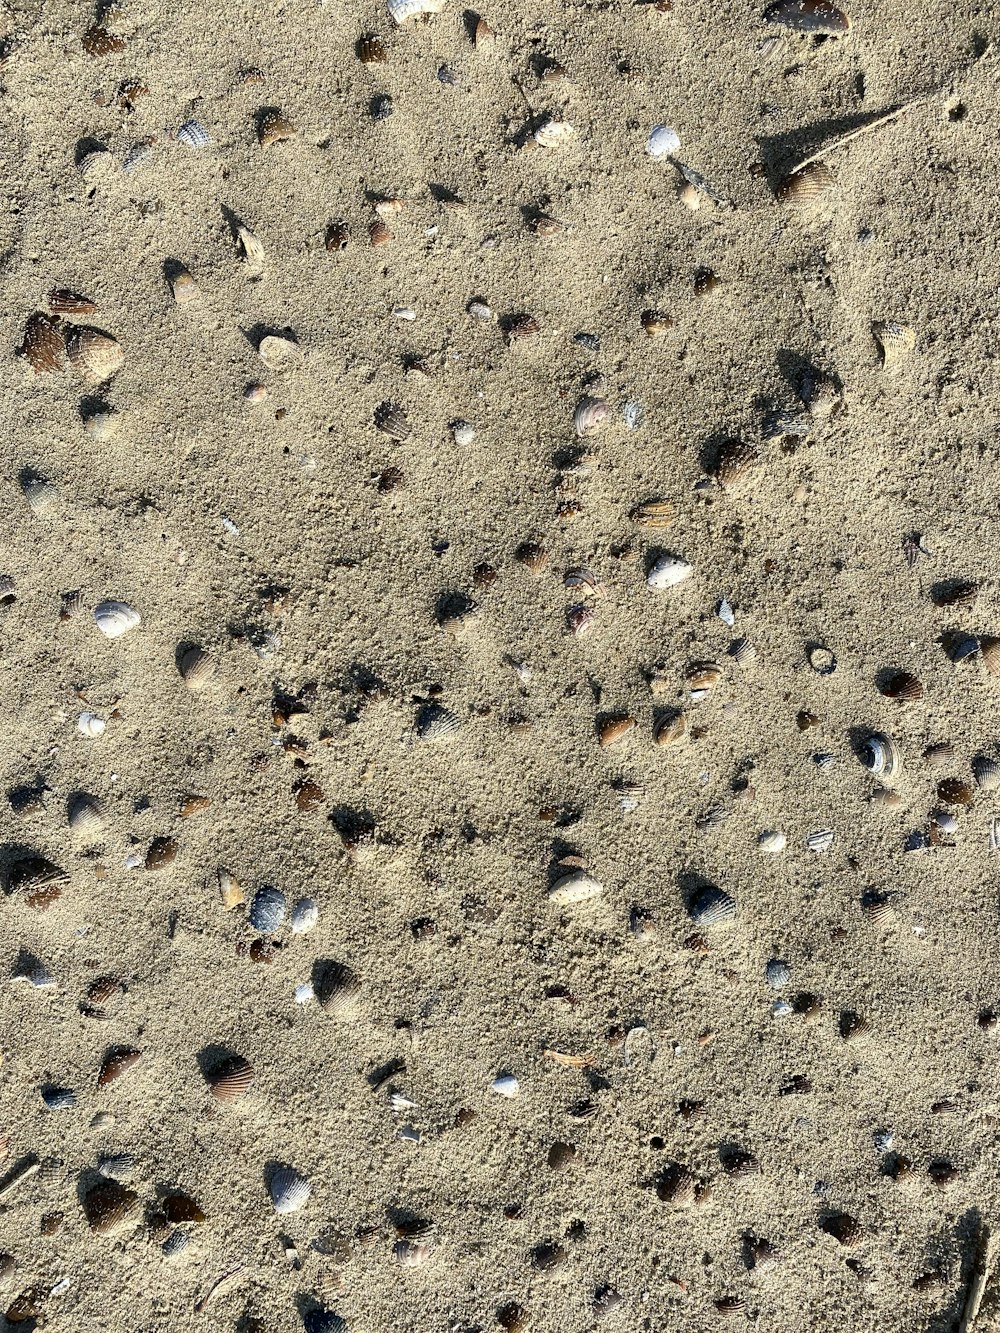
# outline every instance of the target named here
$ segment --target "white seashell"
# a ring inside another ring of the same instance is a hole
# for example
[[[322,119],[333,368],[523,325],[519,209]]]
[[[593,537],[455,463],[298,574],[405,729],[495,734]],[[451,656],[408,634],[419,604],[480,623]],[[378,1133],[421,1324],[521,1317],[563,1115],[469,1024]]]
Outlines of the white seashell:
[[[647,577],[647,586],[654,590],[660,591],[676,586],[688,579],[693,574],[693,567],[687,562],[681,558],[669,555],[663,555],[654,564]]]
[[[578,402],[574,415],[574,428],[578,437],[586,438],[595,434],[605,422],[610,414],[609,404],[603,399],[589,396],[585,396]]]
[[[624,404],[623,411],[623,416],[627,430],[636,430],[643,422],[645,415],[645,410],[642,404],[637,400],[629,400]]]
[[[835,838],[834,832],[829,829],[819,829],[809,833],[806,838],[807,847],[812,851],[818,853],[824,853],[829,851],[833,845]]]
[[[595,879],[582,870],[575,870],[561,876],[549,890],[546,896],[548,901],[555,906],[563,906],[574,905],[594,899],[603,893],[603,886]]]
[[[94,616],[97,627],[106,637],[113,639],[121,636],[138,626],[141,622],[141,616],[127,603],[108,600],[100,603],[95,607]]]
[[[387,7],[390,15],[397,25],[401,25],[411,19],[424,14],[438,14],[444,9],[444,0],[387,0]]]
[[[891,783],[899,777],[902,767],[902,759],[897,744],[888,736],[881,733],[874,733],[864,743],[862,751],[862,762],[873,774],[886,784]]]
[[[80,172],[92,184],[103,176],[108,176],[117,166],[116,158],[105,148],[101,147],[87,153],[81,158],[77,165]]]
[[[470,445],[473,441],[475,437],[475,427],[469,422],[462,420],[456,420],[451,427],[453,438],[456,445],[463,447]]]
[[[392,316],[397,319],[408,322],[414,322],[418,316],[414,308],[398,306],[393,308],[392,312]]]
[[[92,796],[81,794],[73,799],[68,809],[68,821],[71,831],[80,838],[87,840],[93,840],[99,837],[104,827],[103,808],[100,802]]]
[[[195,119],[190,119],[180,126],[176,135],[177,141],[189,148],[195,150],[203,148],[211,142],[211,137],[205,126]]]
[[[655,159],[671,156],[681,148],[679,137],[674,129],[664,124],[655,125],[647,138],[646,151],[648,155]]]
[[[196,646],[187,650],[183,655],[179,664],[180,673],[184,682],[191,690],[196,692],[200,690],[208,683],[215,671],[215,664],[213,658],[205,649]]]
[[[766,964],[765,974],[768,985],[773,989],[778,990],[782,989],[791,982],[791,968],[785,960],[772,959]]]
[[[743,637],[731,644],[730,653],[740,667],[746,669],[752,666],[757,659],[757,649],[749,639]]]
[[[512,1074],[501,1074],[490,1084],[490,1090],[500,1096],[510,1099],[517,1097],[519,1093],[519,1082]]]
[[[389,1095],[389,1105],[391,1110],[396,1113],[401,1114],[411,1110],[419,1109],[418,1103],[397,1092],[391,1092]]]
[[[289,1214],[302,1208],[311,1195],[312,1187],[309,1181],[300,1173],[293,1168],[285,1166],[274,1171],[269,1182],[269,1191],[275,1211],[280,1214]]]
[[[778,831],[766,831],[761,833],[758,839],[758,847],[762,853],[773,854],[779,854],[784,850],[787,844],[787,839],[785,833]]]
[[[623,1061],[626,1066],[635,1066],[651,1064],[655,1058],[656,1050],[655,1044],[649,1030],[645,1026],[640,1025],[630,1028],[626,1034],[623,1047]]]
[[[973,759],[972,764],[973,773],[977,784],[982,791],[991,792],[996,791],[1000,785],[1000,763],[988,756],[980,755]]]
[[[423,741],[438,742],[448,739],[461,729],[461,723],[456,714],[439,704],[431,702],[422,707],[416,719],[416,729],[418,737]]]
[[[83,712],[78,719],[78,729],[82,735],[91,738],[97,738],[103,735],[106,729],[106,722],[96,714],[89,712]]]
[[[887,370],[895,369],[908,359],[915,349],[917,340],[914,329],[898,321],[890,320],[873,324],[872,333],[881,353],[883,368]]]
[[[315,990],[310,982],[297,984],[294,991],[294,996],[296,1004],[306,1004],[311,1002],[315,997]]]
[[[101,410],[88,415],[83,423],[85,431],[95,442],[102,443],[108,442],[117,432],[119,415],[110,410]]]
[[[556,147],[566,142],[574,136],[575,132],[574,128],[569,122],[554,120],[550,120],[543,123],[536,131],[533,137],[536,143],[543,147],[549,148]]]
[[[263,338],[258,346],[258,354],[262,362],[270,369],[276,371],[286,371],[300,364],[303,358],[303,354],[297,342],[291,339],[275,335],[268,335]]]
[[[301,898],[295,905],[290,920],[291,929],[293,933],[306,933],[316,925],[318,920],[318,907],[314,900],[307,898]]]
[[[989,829],[988,842],[990,850],[994,852],[1000,852],[1000,818],[995,818],[991,820]]]
[[[43,516],[52,512],[59,498],[59,490],[53,483],[42,477],[33,476],[23,480],[21,486],[22,492],[33,513],[39,516]]]
[[[483,301],[477,299],[470,302],[467,307],[467,313],[472,317],[482,322],[491,322],[493,319],[493,312],[490,306]]]

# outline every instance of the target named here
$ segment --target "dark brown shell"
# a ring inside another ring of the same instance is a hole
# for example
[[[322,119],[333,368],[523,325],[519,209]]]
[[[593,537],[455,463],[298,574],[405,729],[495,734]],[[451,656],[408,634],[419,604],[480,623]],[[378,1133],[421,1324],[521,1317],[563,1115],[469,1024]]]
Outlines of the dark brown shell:
[[[965,607],[971,605],[978,595],[979,585],[971,581],[951,581],[935,585],[931,591],[931,600],[936,607]]]
[[[206,1079],[216,1100],[223,1103],[233,1103],[245,1096],[254,1081],[255,1072],[251,1064],[243,1056],[235,1055],[225,1059],[207,1072]]]
[[[94,24],[84,34],[82,40],[83,50],[92,57],[99,57],[122,52],[126,46],[125,39],[111,33],[105,28],[99,24]]]
[[[524,542],[519,545],[515,552],[515,559],[532,573],[539,574],[546,568],[550,560],[550,556],[544,546],[536,542]]]
[[[332,253],[345,250],[349,244],[351,239],[350,229],[345,221],[338,221],[329,226],[325,241],[325,248]]]
[[[506,342],[510,345],[517,341],[535,336],[540,332],[540,325],[536,319],[529,314],[524,313],[515,317],[508,325],[505,332]]]
[[[200,1223],[206,1221],[206,1214],[198,1203],[190,1196],[181,1192],[177,1192],[167,1195],[162,1201],[161,1206],[164,1215],[171,1224],[176,1225],[186,1223]]]
[[[67,289],[56,288],[50,291],[47,298],[48,309],[52,314],[67,315],[78,315],[94,313],[99,309],[98,303],[86,296]]]
[[[845,1212],[839,1212],[828,1215],[820,1223],[820,1229],[833,1237],[843,1246],[849,1248],[855,1246],[860,1240],[862,1236],[862,1229],[860,1223],[853,1217]]]
[[[751,444],[738,441],[728,441],[721,446],[716,459],[715,476],[720,486],[727,489],[732,487],[745,476],[760,460],[759,451]]]
[[[367,36],[360,39],[357,46],[358,59],[365,64],[384,63],[387,59],[387,52],[383,43],[375,36]]]
[[[307,779],[298,784],[295,789],[294,795],[297,808],[304,813],[314,812],[322,806],[325,798],[322,788],[314,781]]]
[[[399,405],[386,400],[376,410],[374,418],[376,427],[383,433],[400,442],[407,440],[412,432],[412,428],[403,410]]]
[[[164,836],[154,839],[147,853],[145,860],[145,870],[150,871],[158,871],[166,868],[175,860],[178,850],[178,843],[172,838]]]
[[[88,987],[85,993],[85,998],[80,1004],[80,1010],[85,1016],[97,1019],[109,1019],[117,1012],[123,1002],[125,991],[124,984],[114,976],[107,975],[96,978]]]
[[[974,787],[971,783],[963,779],[953,777],[944,779],[937,784],[937,798],[945,804],[966,806],[972,804],[974,797]]]
[[[903,703],[916,701],[923,697],[924,689],[922,682],[910,673],[901,671],[894,674],[878,688],[883,695]]]
[[[757,1159],[752,1152],[742,1149],[731,1149],[726,1152],[722,1159],[722,1166],[726,1174],[732,1177],[739,1178],[760,1173],[761,1168]]]
[[[257,135],[259,144],[264,147],[296,137],[298,132],[293,123],[279,111],[273,110],[264,113],[259,117],[257,127]]]
[[[369,235],[370,243],[373,247],[380,246],[392,240],[392,234],[385,222],[381,219],[377,219],[370,224],[369,231]]]
[[[836,178],[832,170],[824,162],[813,162],[793,173],[783,180],[777,191],[777,200],[791,209],[806,211],[816,204],[833,186]]]
[[[511,1301],[499,1308],[496,1314],[498,1324],[509,1333],[522,1333],[528,1327],[529,1319],[528,1311],[516,1302]]]
[[[323,973],[317,993],[320,1004],[326,1012],[337,1018],[349,1019],[355,1017],[360,989],[360,981],[356,973],[346,964],[334,962],[327,965]]]
[[[764,22],[778,24],[797,31],[816,36],[843,36],[851,29],[850,17],[827,0],[776,0],[763,13]]]
[[[63,335],[58,326],[57,321],[42,313],[35,313],[26,321],[21,351],[34,372],[38,374],[58,372],[65,366],[66,350]]]
[[[103,1089],[116,1081],[137,1063],[141,1058],[142,1054],[138,1049],[123,1047],[116,1047],[107,1052],[102,1063],[97,1080],[97,1086]]]
[[[83,1207],[90,1229],[97,1234],[112,1234],[137,1217],[139,1210],[139,1199],[136,1193],[115,1181],[106,1181],[94,1187],[84,1196]]]
[[[574,1145],[563,1142],[557,1141],[550,1148],[547,1159],[550,1169],[557,1172],[565,1171],[573,1164],[577,1157],[577,1149]]]
[[[6,1320],[11,1324],[25,1323],[30,1320],[34,1320],[41,1314],[44,1302],[48,1294],[48,1290],[40,1285],[26,1289],[19,1293],[6,1311]]]
[[[688,1168],[678,1163],[672,1163],[665,1168],[656,1185],[657,1196],[663,1202],[677,1208],[685,1208],[690,1206],[696,1201],[698,1189],[698,1180]]]
[[[8,872],[7,888],[9,893],[21,895],[28,905],[38,910],[43,910],[51,906],[60,896],[69,876],[59,867],[42,856],[32,856],[19,859],[12,864]]]

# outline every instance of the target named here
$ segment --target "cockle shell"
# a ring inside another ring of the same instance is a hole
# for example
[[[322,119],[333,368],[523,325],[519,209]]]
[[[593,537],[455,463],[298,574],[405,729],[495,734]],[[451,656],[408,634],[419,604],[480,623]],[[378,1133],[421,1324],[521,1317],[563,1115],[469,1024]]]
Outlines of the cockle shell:
[[[58,326],[57,321],[44,314],[36,313],[29,317],[25,325],[21,351],[33,371],[37,374],[57,372],[63,368],[66,356],[66,349],[63,335]]]
[[[19,858],[12,863],[7,872],[7,892],[12,895],[18,895],[30,906],[39,910],[44,910],[51,906],[61,895],[63,888],[69,877],[67,873],[58,866],[43,857],[35,855]]]
[[[138,1194],[115,1181],[109,1180],[92,1188],[83,1198],[83,1208],[90,1230],[96,1234],[109,1235],[122,1230],[125,1226],[138,1220],[140,1211]]]
[[[656,124],[647,138],[646,151],[649,156],[655,159],[659,159],[672,156],[679,151],[681,145],[679,136],[673,128],[664,124]]]
[[[66,288],[57,288],[50,291],[47,297],[47,304],[50,312],[54,314],[71,316],[94,313],[98,310],[98,304],[88,297]]]
[[[872,333],[881,353],[883,369],[894,370],[906,361],[912,354],[916,346],[916,334],[913,328],[895,320],[890,320],[872,324]]]
[[[858,1244],[863,1234],[860,1223],[851,1215],[842,1212],[829,1215],[820,1222],[820,1229],[830,1235],[846,1248],[851,1248]]]
[[[256,893],[249,909],[248,920],[253,928],[264,934],[270,934],[276,932],[284,921],[286,910],[286,899],[284,894],[279,890],[270,886],[262,886]]]
[[[116,601],[103,601],[96,606],[94,612],[95,623],[102,634],[111,639],[119,637],[136,628],[142,622],[139,613],[127,603]]]
[[[461,729],[461,723],[457,715],[438,703],[431,702],[424,705],[417,714],[416,725],[417,736],[423,741],[440,742],[451,737]]]
[[[658,746],[664,747],[677,745],[688,736],[688,722],[686,714],[681,709],[676,709],[661,718],[655,723],[653,733],[654,743]]]
[[[119,1153],[103,1157],[99,1160],[97,1168],[99,1173],[107,1179],[123,1182],[131,1178],[135,1173],[139,1164],[138,1159],[135,1155],[128,1153]]]
[[[344,1318],[332,1311],[319,1307],[315,1307],[307,1312],[303,1318],[304,1333],[348,1333],[348,1324]]]
[[[732,921],[736,917],[737,906],[735,900],[726,892],[715,886],[708,886],[699,893],[692,903],[689,912],[692,921],[698,926],[722,926]]]
[[[290,1166],[280,1166],[273,1172],[268,1183],[269,1192],[274,1209],[278,1214],[289,1214],[302,1208],[311,1196],[312,1186],[307,1178]]]
[[[691,1206],[697,1199],[698,1182],[693,1173],[686,1167],[678,1163],[672,1163],[665,1168],[656,1184],[656,1193],[660,1200],[676,1208],[686,1208]]]
[[[183,654],[179,665],[180,673],[185,684],[193,691],[199,691],[208,683],[215,671],[215,666],[212,656],[202,647],[192,647]]]
[[[361,987],[357,974],[346,964],[333,962],[327,965],[322,975],[318,993],[318,999],[324,1011],[338,1019],[353,1019],[357,1013]]]
[[[885,783],[891,783],[899,778],[902,767],[902,759],[898,746],[890,737],[881,733],[874,733],[863,742],[861,758],[864,764],[873,774]]]
[[[445,8],[445,0],[387,0],[387,6],[390,15],[397,25],[402,25],[409,20],[425,14],[431,15],[439,13]]]
[[[45,516],[53,511],[59,499],[59,489],[55,484],[43,477],[32,475],[23,478],[21,484],[22,492],[33,513],[39,516]]]
[[[776,0],[764,11],[763,18],[765,22],[779,25],[814,36],[843,36],[850,30],[851,20],[847,14],[834,6],[829,0]]]
[[[550,119],[538,127],[533,136],[535,142],[544,148],[555,148],[567,142],[575,136],[575,129],[569,122]]]
[[[609,405],[604,399],[586,396],[578,402],[574,415],[574,427],[576,434],[579,438],[586,438],[595,434],[605,422],[609,416],[611,410]]]
[[[96,385],[108,380],[123,367],[125,358],[121,345],[110,335],[89,327],[79,327],[71,330],[66,337],[66,348],[70,364],[79,377],[87,384]]]
[[[980,641],[980,647],[983,664],[988,673],[994,675],[1000,675],[1000,638],[985,636]]]
[[[901,671],[895,673],[879,687],[881,693],[885,696],[896,700],[902,703],[913,702],[920,699],[924,693],[924,687],[918,678],[907,672]]]
[[[357,46],[358,59],[364,64],[384,63],[387,59],[387,51],[381,40],[375,36],[367,36],[360,39]]]
[[[81,793],[71,800],[68,810],[68,824],[73,833],[82,839],[89,841],[99,838],[104,826],[103,808],[97,798]]]
[[[107,975],[96,978],[87,988],[84,1000],[79,1003],[80,1011],[84,1016],[99,1020],[107,1020],[113,1017],[120,1009],[124,999],[125,991],[124,985],[117,977]]]
[[[206,1078],[212,1093],[216,1100],[225,1104],[234,1103],[247,1094],[255,1078],[255,1072],[251,1064],[238,1054],[226,1058],[207,1072]]]
[[[141,1059],[141,1052],[133,1048],[117,1047],[107,1053],[102,1062],[97,1081],[97,1087],[104,1088],[116,1081]]]
[[[603,884],[579,868],[559,877],[548,891],[546,896],[549,903],[555,906],[573,906],[593,899],[603,894]]]
[[[276,335],[266,335],[257,346],[258,355],[267,368],[277,372],[290,370],[302,362],[303,354],[299,344],[293,339]]]
[[[771,854],[779,854],[784,851],[787,844],[787,837],[782,831],[765,831],[758,836],[758,847],[762,853]]]
[[[835,174],[824,162],[817,161],[803,167],[786,178],[780,185],[777,192],[778,201],[794,210],[804,212],[816,205],[835,183]]]
[[[412,432],[412,428],[402,408],[397,404],[390,401],[385,401],[377,408],[374,417],[376,427],[383,433],[400,442],[407,440]]]
[[[718,453],[715,466],[715,477],[720,486],[726,489],[732,488],[749,473],[752,468],[760,462],[760,455],[757,449],[749,443],[738,441],[728,441],[722,445]]]
[[[973,759],[972,764],[973,773],[977,784],[983,791],[992,792],[1000,788],[1000,763],[994,758],[982,755],[978,755]]]
[[[687,580],[693,574],[693,567],[686,561],[679,557],[666,554],[656,560],[648,574],[646,581],[649,588],[659,591],[674,587]]]
[[[195,119],[189,119],[180,126],[176,134],[177,141],[192,150],[198,150],[208,145],[211,141],[211,137],[208,131],[202,123]]]
[[[265,113],[259,119],[257,130],[258,142],[263,148],[275,143],[285,141],[295,137],[298,132],[293,123],[284,116],[281,112],[272,110]]]

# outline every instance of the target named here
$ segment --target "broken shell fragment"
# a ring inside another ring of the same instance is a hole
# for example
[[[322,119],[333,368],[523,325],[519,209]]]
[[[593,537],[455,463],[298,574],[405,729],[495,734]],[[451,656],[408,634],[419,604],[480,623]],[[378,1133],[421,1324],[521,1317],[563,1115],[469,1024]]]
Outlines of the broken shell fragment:
[[[217,872],[217,877],[220,895],[224,906],[228,911],[246,902],[246,895],[240,883],[232,873],[224,867],[220,867]]]
[[[397,24],[401,26],[409,20],[425,14],[429,15],[439,13],[444,9],[445,0],[387,0],[387,7],[390,15]]]
[[[851,22],[849,16],[827,0],[777,0],[764,11],[763,17],[765,22],[778,25],[813,36],[843,36],[850,30]]]
[[[783,180],[777,191],[777,198],[779,202],[796,211],[806,212],[816,205],[835,183],[835,174],[824,162],[818,161],[806,165]]]
[[[916,346],[916,334],[914,329],[896,320],[890,320],[872,324],[872,333],[881,355],[883,369],[891,371],[898,368],[911,356]]]
[[[77,315],[95,313],[98,309],[98,304],[86,296],[65,288],[57,288],[50,291],[47,298],[48,309],[52,314],[73,316]]]
[[[176,264],[170,271],[168,280],[175,302],[179,305],[185,305],[197,300],[200,294],[196,281],[190,271],[183,264]]]
[[[351,241],[351,233],[348,224],[342,220],[331,224],[328,230],[325,241],[325,248],[331,253],[345,250]]]
[[[296,136],[298,132],[295,126],[280,111],[270,110],[261,115],[258,122],[257,131],[258,142],[263,148],[272,144],[288,140]]]
[[[139,613],[127,603],[115,601],[104,601],[95,606],[94,617],[98,629],[109,639],[117,638],[136,628],[142,622]]]
[[[648,573],[646,581],[649,588],[660,591],[674,587],[687,580],[693,574],[693,567],[686,561],[679,557],[665,554],[656,561]]]
[[[277,335],[266,335],[260,342],[257,349],[260,358],[267,368],[277,372],[290,370],[301,363],[303,354],[299,344],[293,339]]]
[[[402,442],[408,439],[412,432],[412,428],[402,408],[397,404],[390,401],[385,401],[377,408],[374,417],[375,426],[383,433],[395,440]]]
[[[269,1192],[274,1209],[278,1214],[289,1214],[302,1208],[311,1196],[312,1186],[306,1177],[290,1166],[280,1166],[273,1172],[268,1183]]]
[[[176,858],[178,851],[178,844],[172,837],[156,837],[151,844],[145,858],[144,866],[147,871],[157,871],[168,868]]]
[[[603,894],[603,884],[579,868],[559,877],[548,891],[546,896],[549,903],[555,906],[571,906],[592,900]]]
[[[357,50],[359,60],[364,64],[384,63],[387,59],[387,52],[383,43],[375,36],[366,36],[359,40]]]
[[[55,508],[59,498],[59,489],[55,484],[43,477],[35,475],[24,476],[21,482],[22,492],[33,513],[41,517],[51,513]]]
[[[79,377],[88,385],[98,385],[109,379],[123,367],[125,358],[123,349],[115,338],[96,329],[84,327],[71,329],[66,339],[66,349],[70,364]]]
[[[586,438],[595,434],[605,422],[610,414],[610,406],[604,399],[586,396],[579,401],[574,414],[574,427],[576,434],[579,438]]]
[[[256,272],[263,268],[265,260],[265,251],[263,245],[254,233],[240,224],[236,231],[236,247],[240,256],[250,269]]]
[[[69,878],[68,874],[58,866],[41,856],[27,856],[14,861],[7,873],[7,893],[20,896],[26,904],[38,910],[46,910],[60,897],[64,886]]]

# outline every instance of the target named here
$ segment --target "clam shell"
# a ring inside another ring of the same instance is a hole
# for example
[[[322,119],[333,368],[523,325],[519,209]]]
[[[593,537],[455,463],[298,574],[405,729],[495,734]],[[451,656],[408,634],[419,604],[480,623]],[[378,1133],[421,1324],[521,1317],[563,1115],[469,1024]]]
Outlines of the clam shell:
[[[658,558],[648,573],[646,581],[648,588],[659,591],[674,587],[687,580],[693,574],[693,567],[681,557],[665,554]]]
[[[806,838],[806,844],[809,850],[818,853],[824,853],[830,850],[835,840],[835,835],[832,829],[818,829],[810,832]]]
[[[575,905],[591,900],[603,894],[603,885],[594,878],[581,869],[576,869],[558,878],[546,894],[549,903],[558,907]]]
[[[439,13],[445,8],[445,0],[387,0],[388,12],[397,25],[402,25],[409,20],[424,14],[430,15]]]
[[[816,36],[843,36],[851,29],[850,17],[827,0],[776,0],[763,13],[764,22],[780,25],[793,30]]]
[[[715,886],[708,886],[697,895],[690,907],[689,914],[692,921],[699,926],[706,927],[727,925],[735,918],[737,911],[736,901],[726,892]]]
[[[438,703],[430,702],[421,707],[416,720],[416,729],[418,737],[423,741],[438,742],[448,739],[461,729],[461,723],[457,715]]]
[[[874,733],[864,741],[862,749],[862,762],[870,771],[884,783],[891,783],[899,779],[902,767],[902,758],[898,747],[891,737],[881,733]]]
[[[100,1174],[107,1179],[122,1182],[128,1180],[136,1173],[138,1166],[138,1159],[135,1155],[128,1153],[120,1153],[102,1157],[99,1161],[97,1168]]]
[[[240,224],[236,231],[236,247],[242,259],[252,270],[257,271],[263,268],[265,260],[265,250],[263,245],[254,233]]]
[[[671,1163],[665,1168],[656,1184],[656,1192],[659,1199],[675,1208],[688,1208],[696,1202],[698,1189],[698,1180],[688,1168],[678,1163]]]
[[[103,806],[97,798],[81,793],[72,799],[68,808],[68,821],[71,831],[78,837],[84,840],[91,841],[100,837],[104,827]]]
[[[663,499],[653,499],[636,506],[630,513],[630,517],[637,526],[652,530],[663,530],[673,525],[676,517],[676,507],[673,502]]]
[[[73,328],[66,337],[66,348],[71,367],[86,384],[97,385],[109,379],[123,367],[125,358],[121,345],[110,335],[89,327]]]
[[[238,880],[227,868],[220,867],[217,872],[217,876],[220,895],[224,906],[228,911],[246,902],[246,895]]]
[[[598,731],[598,742],[601,748],[607,748],[615,744],[631,732],[637,725],[635,718],[627,716],[606,719],[599,724]]]
[[[77,315],[95,313],[99,308],[97,303],[88,297],[65,288],[57,288],[50,291],[47,298],[47,304],[51,314],[70,315]]]
[[[720,1317],[727,1320],[743,1319],[746,1307],[745,1302],[737,1297],[722,1297],[713,1302],[716,1310]]]
[[[189,149],[196,150],[203,148],[211,142],[211,137],[205,126],[196,119],[189,119],[180,126],[176,134],[177,141]]]
[[[836,178],[833,172],[825,163],[819,161],[811,163],[788,176],[780,185],[777,191],[778,201],[796,211],[807,211],[819,203],[824,195],[833,187]]]
[[[21,350],[35,374],[58,372],[64,367],[66,356],[65,341],[56,321],[41,313],[35,313],[26,321]]]
[[[289,1166],[279,1166],[271,1175],[268,1185],[271,1201],[276,1212],[284,1215],[297,1211],[305,1205],[312,1193],[312,1186],[308,1179],[295,1169]]]
[[[387,59],[387,51],[380,39],[375,36],[368,36],[359,40],[357,47],[358,60],[365,64],[384,63]]]
[[[259,144],[263,147],[279,142],[288,140],[296,136],[298,132],[295,126],[280,111],[268,111],[261,116],[258,122],[257,132]]]
[[[722,667],[713,662],[696,662],[689,667],[685,677],[685,682],[693,698],[697,699],[702,697],[723,680],[724,673]]]
[[[916,348],[916,333],[914,329],[896,320],[891,320],[872,324],[872,333],[881,354],[883,369],[894,370],[907,361]]]
[[[685,739],[688,734],[688,722],[686,714],[681,710],[675,710],[661,718],[655,723],[653,731],[653,738],[656,745],[664,747],[676,745]]]
[[[248,919],[252,927],[263,934],[271,934],[280,929],[286,915],[286,897],[280,890],[270,886],[262,886],[255,894],[249,910]]]
[[[104,1088],[115,1082],[138,1062],[141,1058],[141,1052],[135,1048],[117,1047],[109,1051],[102,1062],[97,1080],[97,1088]]]
[[[585,396],[578,402],[574,415],[574,427],[577,437],[584,438],[591,436],[598,431],[610,415],[611,410],[609,404],[603,399],[589,396]]]
[[[409,438],[412,432],[412,428],[403,410],[399,405],[387,400],[381,404],[375,413],[374,419],[376,427],[383,433],[396,440],[402,442]]]
[[[393,1252],[396,1262],[404,1267],[412,1268],[422,1266],[433,1254],[436,1247],[432,1237],[424,1238],[402,1238],[395,1243]]]
[[[303,354],[297,342],[292,339],[276,335],[266,335],[260,342],[257,349],[260,358],[267,368],[277,372],[287,371],[299,365],[303,358]]]
[[[140,1213],[139,1196],[118,1182],[110,1180],[93,1187],[83,1198],[83,1208],[90,1230],[96,1234],[110,1235],[137,1221]]]
[[[359,977],[347,964],[333,962],[327,965],[323,973],[318,993],[318,999],[324,1011],[338,1019],[353,1019],[357,1014],[361,988]]]
[[[672,156],[679,151],[681,145],[679,136],[673,128],[664,124],[657,124],[652,129],[647,139],[646,146],[646,154],[655,159],[659,159]]]
[[[761,852],[767,854],[779,854],[784,851],[787,844],[787,837],[782,831],[765,831],[758,836],[758,847]]]
[[[549,119],[537,128],[533,136],[535,142],[542,147],[549,148],[559,147],[574,137],[575,129],[569,122],[553,119]]]
[[[715,477],[720,486],[726,489],[731,488],[747,475],[754,466],[760,462],[759,451],[751,444],[738,441],[728,441],[722,445],[718,453],[715,466]]]
[[[183,654],[179,664],[180,672],[185,684],[193,691],[200,691],[211,678],[215,670],[215,666],[212,656],[202,647],[192,647]]]
[[[40,517],[49,514],[54,510],[59,498],[59,489],[50,481],[41,477],[33,476],[23,479],[21,486],[22,492],[33,513]]]
[[[318,920],[318,907],[314,900],[307,898],[301,898],[296,903],[291,914],[290,923],[292,932],[296,934],[305,933],[314,928]]]
[[[176,858],[178,850],[178,843],[171,837],[162,836],[154,839],[149,848],[146,855],[144,864],[146,871],[157,871],[165,869],[171,865]]]
[[[223,1060],[207,1072],[206,1078],[212,1093],[216,1100],[225,1104],[234,1103],[246,1095],[253,1083],[255,1076],[255,1071],[249,1062],[241,1056],[233,1055]]]
[[[517,1098],[519,1091],[519,1083],[515,1076],[506,1073],[498,1076],[490,1083],[490,1090],[497,1095],[509,1099]]]
[[[858,1244],[863,1234],[860,1223],[852,1216],[843,1212],[838,1212],[827,1216],[820,1223],[820,1228],[839,1242],[842,1246],[850,1248]]]
[[[984,791],[992,792],[1000,788],[1000,762],[991,757],[980,755],[974,758],[972,762],[972,768],[977,785]]]

